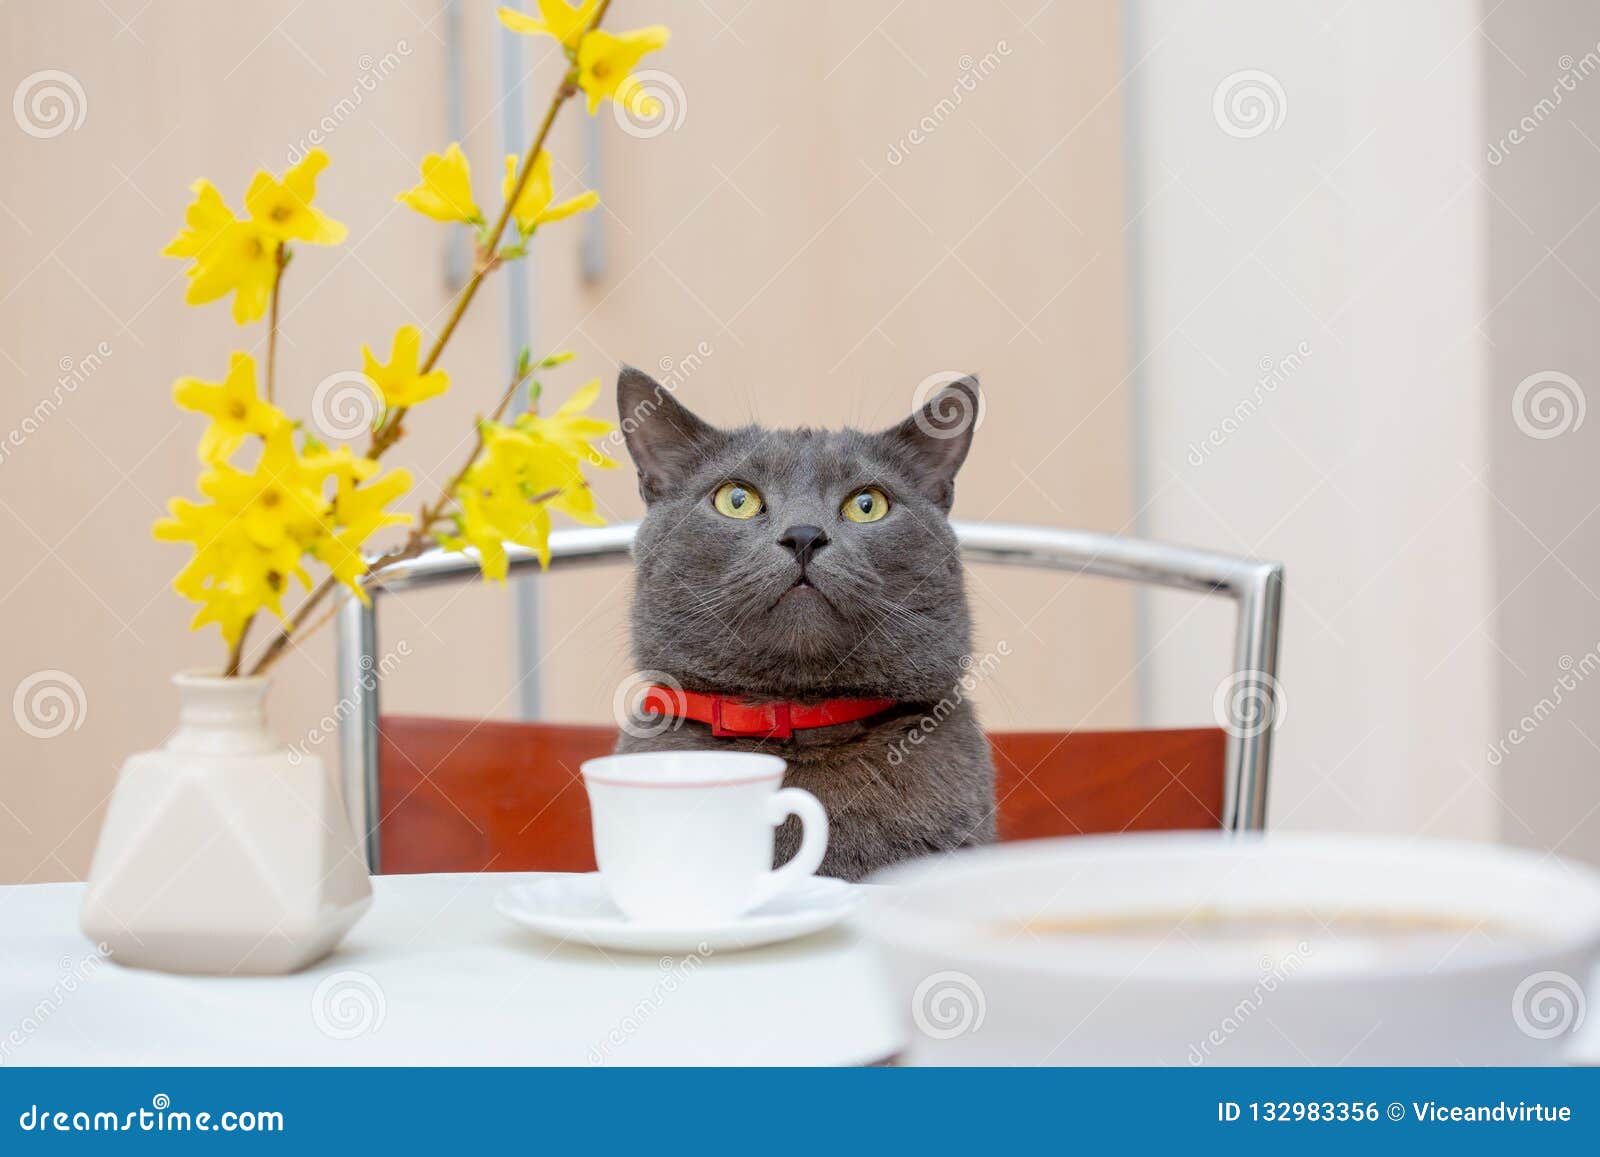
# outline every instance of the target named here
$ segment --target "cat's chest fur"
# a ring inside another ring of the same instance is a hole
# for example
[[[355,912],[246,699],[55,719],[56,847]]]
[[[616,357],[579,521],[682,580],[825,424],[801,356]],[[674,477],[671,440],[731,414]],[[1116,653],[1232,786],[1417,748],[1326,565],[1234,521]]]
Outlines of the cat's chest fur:
[[[989,842],[994,838],[993,774],[989,748],[968,703],[946,704],[935,716],[931,709],[898,708],[872,720],[802,733],[793,741],[713,737],[707,725],[685,720],[678,728],[646,737],[621,735],[618,752],[677,750],[742,750],[779,755],[789,763],[783,785],[803,788],[818,797],[829,815],[830,840],[820,873],[855,881],[878,869],[912,857]],[[792,818],[777,833],[776,861],[785,861],[799,845],[799,827]]]

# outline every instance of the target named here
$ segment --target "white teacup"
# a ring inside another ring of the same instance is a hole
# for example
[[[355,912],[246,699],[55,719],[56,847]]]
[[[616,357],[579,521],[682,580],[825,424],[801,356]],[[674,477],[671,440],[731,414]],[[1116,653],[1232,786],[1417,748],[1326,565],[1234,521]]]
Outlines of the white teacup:
[[[800,788],[780,788],[786,762],[777,756],[732,752],[680,751],[615,755],[583,762],[582,771],[591,806],[595,849],[600,874],[617,906],[631,919],[643,923],[678,926],[735,919],[816,873],[828,843],[827,815],[817,798]],[[774,871],[774,829],[792,813],[803,823],[803,840],[795,857]]]

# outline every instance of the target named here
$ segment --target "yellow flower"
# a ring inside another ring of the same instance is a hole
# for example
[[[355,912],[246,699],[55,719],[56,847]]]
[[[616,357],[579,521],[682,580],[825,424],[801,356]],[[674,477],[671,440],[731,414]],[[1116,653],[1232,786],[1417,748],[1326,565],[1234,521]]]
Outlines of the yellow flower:
[[[331,451],[319,445],[313,446],[308,445],[301,454],[308,467],[320,474],[333,477],[342,485],[347,481],[353,485],[372,477],[379,469],[378,461],[364,456],[357,457],[348,446],[341,446]]]
[[[411,487],[411,475],[405,469],[395,469],[365,486],[357,487],[354,474],[341,475],[333,506],[334,517],[343,530],[363,541],[376,531],[389,526],[410,524],[412,517],[408,514],[387,510],[389,504],[403,497]],[[364,461],[376,465],[370,458]]]
[[[580,389],[548,419],[525,413],[510,426],[488,421],[481,425],[484,448],[456,488],[458,534],[439,539],[447,549],[476,548],[485,579],[504,580],[509,563],[503,544],[510,541],[537,551],[543,564],[548,565],[551,509],[588,525],[604,525],[582,470],[584,461],[603,468],[617,465],[591,446],[590,440],[614,429],[611,424],[582,413],[597,398],[601,385],[597,378]]]
[[[524,496],[530,500],[536,498],[581,523],[593,526],[604,525],[604,520],[596,511],[592,492],[582,474],[578,459],[562,447],[522,428],[499,430],[489,441],[491,459],[500,461],[502,474],[519,478]]]
[[[370,597],[358,581],[369,569],[363,552],[361,539],[344,531],[335,531],[314,541],[310,549],[312,554],[329,569],[330,574],[339,582],[350,590],[364,603],[370,603]]]
[[[584,36],[578,48],[579,86],[588,96],[588,110],[592,115],[604,99],[620,100],[641,111],[649,111],[636,103],[640,98],[637,84],[629,83],[629,75],[644,54],[664,47],[670,36],[667,28],[657,25],[618,34],[595,30]]]
[[[335,579],[366,598],[357,581],[368,569],[362,546],[376,530],[409,522],[410,516],[387,509],[410,489],[411,475],[399,469],[365,484],[380,468],[375,460],[354,455],[346,446],[330,452],[309,441],[304,451],[295,451],[293,429],[285,424],[266,437],[263,453],[253,473],[218,464],[201,476],[200,489],[212,501],[199,504],[176,498],[169,506],[170,516],[154,525],[156,539],[191,543],[195,553],[172,584],[181,595],[201,605],[191,625],[194,630],[215,622],[230,646],[238,640],[250,618],[262,608],[285,620],[282,600],[290,579],[298,579],[308,590],[312,583],[301,562],[307,553],[325,563]],[[330,476],[337,483],[331,502],[323,493]]]
[[[280,269],[283,241],[298,240],[320,244],[336,244],[346,236],[346,228],[312,206],[317,175],[329,160],[321,150],[315,150],[287,172],[281,182],[267,171],[257,171],[245,196],[249,218],[238,219],[209,180],[198,180],[191,188],[195,196],[185,213],[185,227],[162,251],[163,255],[195,259],[185,300],[192,305],[204,304],[234,292],[233,317],[238,324],[253,322],[264,314]]]
[[[305,545],[324,530],[328,504],[323,495],[323,482],[331,468],[326,454],[306,460],[294,448],[292,428],[284,427],[266,436],[261,456],[251,474],[220,463],[201,477],[200,487],[239,527],[252,544],[271,550],[286,542]]]
[[[393,340],[390,362],[386,365],[380,364],[368,346],[363,346],[364,373],[378,388],[386,405],[393,407],[411,407],[447,391],[450,382],[447,373],[439,369],[422,374],[419,369],[421,335],[417,327],[408,325],[397,330]]]
[[[347,233],[346,227],[313,206],[317,176],[328,163],[328,156],[320,149],[314,149],[287,171],[281,181],[266,171],[257,171],[245,195],[245,206],[254,222],[270,235],[281,241],[297,240],[315,244],[332,245],[343,241]]]
[[[519,416],[515,424],[518,428],[555,445],[571,458],[585,460],[591,465],[604,469],[617,467],[617,462],[590,446],[591,440],[608,434],[615,429],[614,424],[582,413],[598,398],[601,384],[598,377],[579,389],[549,417],[542,417],[530,412]]]
[[[650,95],[644,86],[631,77],[618,92],[616,99],[621,102],[636,121],[642,123],[652,121],[663,112],[662,102]]]
[[[232,315],[237,324],[247,324],[260,318],[266,309],[274,281],[278,274],[279,241],[254,222],[238,220],[209,181],[199,180],[191,187],[195,197],[185,212],[185,227],[162,251],[163,255],[193,258],[195,263],[187,272],[190,282],[184,299],[195,306],[213,301],[235,292]]]
[[[328,567],[335,579],[345,585],[365,603],[371,600],[357,580],[369,570],[362,548],[371,534],[385,527],[411,523],[411,515],[388,510],[387,506],[405,495],[411,487],[411,477],[406,470],[394,470],[366,486],[358,488],[356,482],[377,469],[377,463],[370,458],[352,459],[338,474],[338,488],[333,504],[333,518],[339,525],[338,529],[313,540],[310,552]]]
[[[461,534],[441,539],[447,549],[458,550],[470,547],[479,551],[481,571],[487,580],[504,581],[508,572],[508,558],[504,549],[504,542],[513,542],[538,552],[542,565],[548,565],[550,517],[544,504],[529,501],[514,473],[508,475],[503,465],[485,456],[471,467],[457,488]]]
[[[567,51],[576,51],[581,38],[592,22],[599,0],[584,0],[575,8],[559,0],[539,0],[540,19],[536,19],[514,8],[502,6],[497,12],[502,25],[515,32],[532,35],[548,35],[560,42]]]
[[[264,601],[261,597],[237,593],[239,587],[255,587],[248,579],[225,580],[215,586],[209,586],[197,595],[187,596],[204,604],[190,622],[190,630],[199,630],[209,623],[217,623],[228,646],[232,647],[242,635],[245,627]]]
[[[228,374],[221,383],[206,382],[192,377],[181,378],[173,387],[173,399],[179,407],[208,415],[212,420],[199,445],[199,456],[202,463],[209,464],[227,460],[249,435],[265,437],[290,423],[281,410],[257,396],[255,361],[247,354],[235,351],[231,356]]]
[[[175,498],[168,507],[172,516],[157,523],[153,531],[158,540],[190,542],[196,552],[174,580],[173,587],[183,597],[202,604],[191,623],[191,630],[216,622],[229,646],[237,641],[249,619],[264,606],[283,619],[282,597],[290,577],[296,577],[309,588],[310,578],[299,564],[301,547],[288,539],[269,549],[251,541],[236,518],[217,503],[200,505]]]
[[[554,196],[550,170],[551,162],[548,152],[541,149],[536,158],[531,172],[513,208],[513,215],[521,232],[526,235],[542,224],[559,220],[594,207],[599,201],[599,195],[593,189],[558,204],[551,205]],[[504,197],[510,198],[515,187],[518,158],[514,154],[506,156],[506,172],[502,189]]]
[[[482,215],[475,203],[471,189],[469,164],[458,143],[452,142],[443,155],[428,154],[421,163],[421,183],[411,189],[396,195],[396,200],[433,219],[445,222],[459,221],[476,224],[482,224]]]
[[[236,218],[212,183],[203,178],[193,183],[191,190],[196,196],[185,211],[185,227],[162,251],[162,255],[181,257],[198,257],[209,246],[224,227],[235,222]]]
[[[299,548],[286,543],[270,551],[244,543],[220,550],[211,566],[206,586],[193,598],[203,604],[190,624],[192,630],[216,621],[229,645],[237,640],[250,616],[265,607],[281,620],[286,619],[282,599],[291,577],[298,577],[304,586],[309,586],[309,577],[299,565]]]
[[[216,548],[229,526],[228,516],[215,504],[197,504],[181,498],[173,498],[168,503],[169,517],[157,521],[153,528],[154,537],[159,541],[188,542],[195,546],[197,553]],[[178,582],[183,584],[189,568],[185,568],[185,572],[180,574]]]

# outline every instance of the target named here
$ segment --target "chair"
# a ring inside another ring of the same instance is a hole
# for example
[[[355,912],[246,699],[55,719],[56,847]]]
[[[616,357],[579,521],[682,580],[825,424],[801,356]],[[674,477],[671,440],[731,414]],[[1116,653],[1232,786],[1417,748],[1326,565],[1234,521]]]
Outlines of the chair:
[[[1260,829],[1264,822],[1277,684],[1275,676],[1283,579],[1282,566],[1112,535],[1030,526],[957,522],[955,530],[967,560],[1044,568],[1145,583],[1232,598],[1237,604],[1233,673],[1227,681],[1230,702],[1250,705],[1237,726],[1109,732],[991,733],[996,769],[997,822],[1000,839],[1158,828]],[[467,580],[478,574],[475,556],[436,550],[393,566],[369,582],[370,605],[348,598],[338,614],[338,675],[341,691],[340,755],[347,799],[373,871],[591,870],[594,866],[586,795],[577,774],[581,761],[610,751],[616,734],[612,727],[380,716],[376,612],[384,599],[412,588]],[[553,531],[550,541],[552,569],[626,560],[635,524]],[[539,565],[532,551],[508,547],[514,571]]]

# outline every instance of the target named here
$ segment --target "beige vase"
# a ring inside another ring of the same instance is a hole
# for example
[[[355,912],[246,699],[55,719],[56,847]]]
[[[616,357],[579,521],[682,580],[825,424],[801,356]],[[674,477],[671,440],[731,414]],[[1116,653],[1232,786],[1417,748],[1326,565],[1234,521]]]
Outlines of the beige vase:
[[[317,756],[292,754],[267,728],[263,708],[268,680],[182,673],[174,678],[180,701],[178,727],[163,748],[130,756],[120,772],[95,852],[80,920],[83,931],[124,965],[184,973],[278,974],[303,968],[329,953],[368,908],[371,883],[337,786]]]

